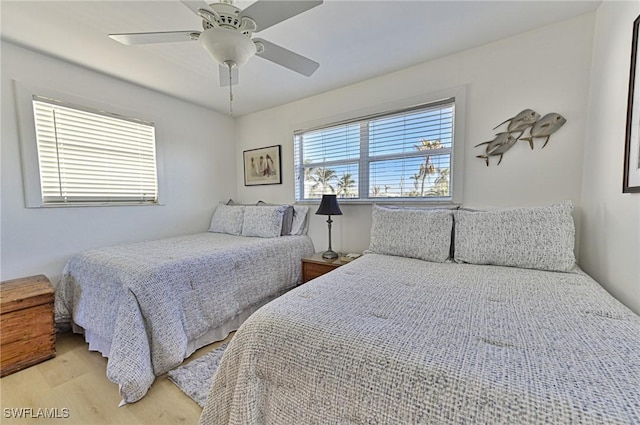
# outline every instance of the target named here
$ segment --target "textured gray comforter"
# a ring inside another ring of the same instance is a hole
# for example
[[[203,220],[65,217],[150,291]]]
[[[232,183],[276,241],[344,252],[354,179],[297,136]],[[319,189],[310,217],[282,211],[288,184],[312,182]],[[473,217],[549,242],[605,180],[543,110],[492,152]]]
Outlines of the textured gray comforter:
[[[368,255],[298,288],[259,309],[236,333],[217,371],[200,424],[636,424],[640,423],[640,318],[617,301],[584,273],[559,273],[506,267],[440,263],[373,254]]]
[[[202,233],[187,236],[109,247],[87,251],[76,256],[69,261],[56,288],[56,322],[72,321],[84,329],[92,348],[101,351],[108,359],[107,374],[110,380],[119,384],[123,402],[134,402],[143,397],[155,378],[180,364],[190,354],[188,345],[211,329],[221,325],[247,309],[281,294],[301,281],[301,258],[313,253],[313,244],[308,236],[292,236],[264,239],[213,233]]]

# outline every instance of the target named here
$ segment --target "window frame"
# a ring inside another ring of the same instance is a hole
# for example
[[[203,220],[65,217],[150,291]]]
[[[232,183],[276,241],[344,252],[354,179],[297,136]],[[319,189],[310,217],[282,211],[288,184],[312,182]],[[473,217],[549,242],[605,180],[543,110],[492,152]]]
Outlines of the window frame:
[[[420,95],[411,98],[372,107],[312,122],[301,124],[292,129],[294,149],[294,199],[297,204],[318,204],[321,198],[297,198],[304,192],[304,178],[303,152],[298,140],[302,133],[359,122],[365,126],[368,121],[374,119],[450,103],[454,106],[452,134],[453,147],[436,150],[414,152],[402,154],[372,155],[360,156],[356,159],[334,160],[313,163],[315,167],[335,165],[358,162],[358,189],[359,197],[364,187],[368,196],[356,198],[340,198],[340,203],[365,204],[404,204],[446,205],[461,204],[463,197],[462,181],[465,137],[464,122],[465,124],[466,86],[459,86],[433,93]],[[450,154],[450,197],[371,197],[369,188],[370,164],[381,160],[425,156],[425,154],[437,155],[442,154]],[[368,151],[368,146],[361,141],[360,152]]]
[[[51,99],[66,106],[90,112],[105,112],[105,116],[110,114],[119,118],[150,123],[154,121],[140,113],[132,111],[113,105],[107,105],[91,100],[60,92],[44,87],[38,87],[12,79],[17,112],[25,207],[30,208],[46,208],[123,206],[159,206],[164,205],[164,198],[166,191],[162,143],[160,143],[159,130],[158,126],[155,127],[156,179],[157,193],[156,202],[126,202],[122,201],[110,202],[73,202],[47,203],[43,202],[41,185],[33,100],[37,98]]]

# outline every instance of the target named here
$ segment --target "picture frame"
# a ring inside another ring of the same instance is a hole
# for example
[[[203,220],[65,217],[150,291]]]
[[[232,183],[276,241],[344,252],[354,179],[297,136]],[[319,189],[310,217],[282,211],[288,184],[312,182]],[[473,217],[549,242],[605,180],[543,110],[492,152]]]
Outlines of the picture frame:
[[[282,184],[281,145],[275,145],[266,147],[243,151],[244,175],[244,186],[250,186],[261,185]]]
[[[624,158],[623,189],[623,193],[640,193],[640,65],[639,40],[640,15],[635,20],[633,26],[631,59],[629,89],[628,96],[627,121]]]

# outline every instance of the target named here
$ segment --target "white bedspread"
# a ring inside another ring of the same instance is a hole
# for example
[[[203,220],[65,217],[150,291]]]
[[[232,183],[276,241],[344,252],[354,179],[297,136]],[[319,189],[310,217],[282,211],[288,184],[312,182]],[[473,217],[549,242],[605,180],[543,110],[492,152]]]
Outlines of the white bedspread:
[[[301,281],[301,258],[313,253],[313,244],[308,236],[290,236],[264,239],[213,233],[201,233],[192,235],[102,248],[83,252],[69,261],[56,288],[56,322],[72,321],[86,331],[92,349],[97,349],[109,358],[107,369],[108,378],[119,385],[124,402],[134,402],[143,397],[155,378],[180,364],[191,352],[189,343],[248,309],[285,292]]]
[[[608,294],[585,273],[562,273],[503,267],[429,262],[370,253],[355,261],[298,288],[259,309],[240,328],[229,345],[216,374],[200,423],[205,424],[542,424],[640,424],[640,318]]]

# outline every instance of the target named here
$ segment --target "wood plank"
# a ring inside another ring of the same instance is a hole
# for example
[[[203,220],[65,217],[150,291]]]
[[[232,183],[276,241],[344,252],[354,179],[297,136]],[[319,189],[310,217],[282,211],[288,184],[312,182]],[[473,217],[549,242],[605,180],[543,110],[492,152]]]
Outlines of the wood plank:
[[[0,313],[4,314],[14,311],[32,307],[33,306],[53,302],[54,298],[54,291],[48,278],[43,275],[34,276],[5,281],[0,284]]]
[[[3,346],[13,342],[29,340],[45,335],[54,336],[55,330],[54,326],[53,307],[53,303],[43,304],[28,309],[15,311],[5,314],[0,315],[0,330],[1,328],[0,343]]]

